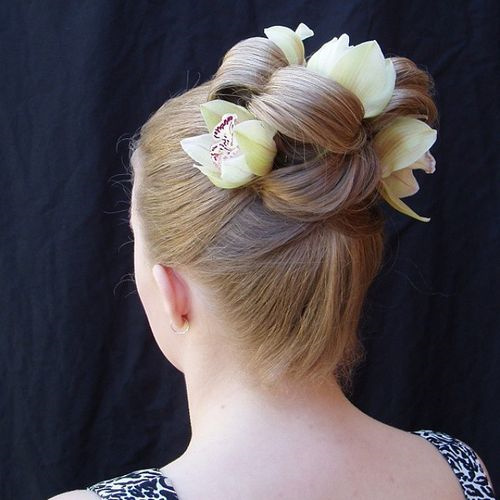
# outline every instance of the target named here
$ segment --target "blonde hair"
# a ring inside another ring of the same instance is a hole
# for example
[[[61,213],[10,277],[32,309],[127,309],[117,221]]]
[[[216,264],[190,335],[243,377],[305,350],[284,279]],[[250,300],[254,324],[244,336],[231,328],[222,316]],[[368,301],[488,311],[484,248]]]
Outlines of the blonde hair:
[[[151,262],[188,270],[191,276],[210,291],[211,306],[226,320],[249,366],[264,383],[271,384],[282,376],[315,380],[334,376],[345,385],[362,352],[357,333],[363,303],[368,288],[379,269],[383,253],[383,218],[377,203],[381,169],[370,140],[377,131],[397,116],[410,115],[432,124],[438,117],[432,97],[433,81],[429,74],[404,57],[391,57],[397,73],[395,91],[383,114],[371,119],[363,119],[363,106],[355,95],[331,79],[318,75],[298,65],[289,65],[282,51],[269,39],[256,37],[239,42],[227,52],[217,72],[211,80],[165,102],[142,127],[136,145],[141,151],[142,165],[136,188],[136,206]],[[192,163],[179,144],[180,139],[208,132],[198,107],[202,103],[218,97],[247,107],[253,115],[277,128],[278,153],[271,172],[238,189],[222,189],[215,186]]]

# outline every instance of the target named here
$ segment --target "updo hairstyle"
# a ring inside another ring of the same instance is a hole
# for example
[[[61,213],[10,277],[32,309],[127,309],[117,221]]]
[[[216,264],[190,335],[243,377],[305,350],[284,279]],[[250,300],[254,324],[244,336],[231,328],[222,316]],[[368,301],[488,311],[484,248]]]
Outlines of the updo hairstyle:
[[[290,65],[281,50],[268,38],[256,37],[237,42],[226,54],[216,74],[208,81],[166,101],[143,125],[134,147],[141,148],[142,170],[136,173],[136,205],[150,261],[183,270],[208,292],[209,306],[226,327],[228,338],[242,355],[242,368],[252,371],[264,384],[272,384],[282,377],[313,381],[334,377],[345,386],[362,354],[357,332],[366,291],[380,268],[383,254],[383,220],[377,188],[381,179],[381,167],[370,141],[374,134],[397,116],[412,116],[432,125],[438,117],[433,98],[433,77],[405,57],[391,57],[397,74],[394,93],[383,114],[363,120],[364,111],[360,99],[336,82],[298,65]],[[213,99],[223,99],[246,107],[256,118],[275,126],[278,151],[271,172],[237,189],[216,188],[196,167],[180,146],[180,139],[208,132],[200,112],[200,104]]]

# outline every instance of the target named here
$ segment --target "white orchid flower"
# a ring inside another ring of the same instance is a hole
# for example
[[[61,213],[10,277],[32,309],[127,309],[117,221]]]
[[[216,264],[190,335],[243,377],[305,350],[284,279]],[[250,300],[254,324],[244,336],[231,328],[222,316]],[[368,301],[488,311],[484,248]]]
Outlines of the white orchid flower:
[[[394,90],[396,77],[394,65],[389,58],[385,58],[377,41],[373,40],[364,42],[355,46],[349,46],[349,36],[344,33],[339,38],[335,37],[324,45],[310,57],[307,63],[307,68],[317,73],[330,78],[336,81],[356,95],[362,103],[365,111],[364,118],[374,117],[382,112],[390,100]]]
[[[265,36],[276,44],[282,51],[290,64],[304,65],[305,52],[303,42],[303,40],[314,35],[314,33],[308,26],[303,23],[300,23],[295,31],[285,26],[274,26],[264,29]]]
[[[432,174],[435,170],[435,160],[429,150],[436,140],[437,132],[422,121],[411,117],[404,116],[396,118],[376,134],[373,140],[373,145],[382,166],[382,184],[380,192],[387,202],[394,208],[403,213],[424,222],[428,222],[430,218],[419,216],[400,199],[414,194],[419,190],[419,186],[413,174],[413,170],[420,169]]]
[[[244,107],[222,100],[212,100],[200,105],[202,115],[210,133],[186,138],[180,141],[183,150],[198,163],[193,165],[206,175],[217,186],[223,188],[233,188],[241,186],[249,182],[256,176],[263,176],[271,170],[277,149],[273,138],[277,130],[257,119]]]

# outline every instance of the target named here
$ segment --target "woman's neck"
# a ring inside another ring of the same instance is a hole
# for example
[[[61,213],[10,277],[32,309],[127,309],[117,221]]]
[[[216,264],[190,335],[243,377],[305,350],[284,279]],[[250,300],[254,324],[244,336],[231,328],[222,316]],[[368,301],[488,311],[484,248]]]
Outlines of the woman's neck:
[[[335,380],[321,383],[294,383],[290,381],[282,381],[269,388],[259,384],[250,374],[244,372],[236,366],[232,369],[219,363],[200,363],[188,365],[185,372],[192,436],[186,455],[209,449],[214,453],[217,447],[227,450],[228,445],[238,451],[243,446],[265,444],[270,438],[275,442],[281,435],[284,441],[305,436],[344,435],[347,426],[353,426],[357,416],[364,415],[348,401]]]

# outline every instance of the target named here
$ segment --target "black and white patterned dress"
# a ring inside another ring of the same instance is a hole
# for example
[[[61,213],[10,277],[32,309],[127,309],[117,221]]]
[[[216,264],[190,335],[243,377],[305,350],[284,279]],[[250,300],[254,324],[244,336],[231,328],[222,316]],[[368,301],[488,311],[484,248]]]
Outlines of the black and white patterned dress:
[[[148,499],[167,500],[177,500],[178,497],[170,479],[156,468],[137,470],[118,477],[100,482],[86,489],[98,494],[99,497],[110,500],[144,500]]]
[[[447,461],[461,485],[466,500],[495,499],[492,487],[474,450],[463,442],[446,434],[427,430],[419,430],[412,433],[422,437],[434,445]],[[96,493],[99,497],[109,500],[146,500],[150,499],[165,500],[179,500],[170,479],[157,468],[138,470],[116,478],[103,481],[86,488]]]

